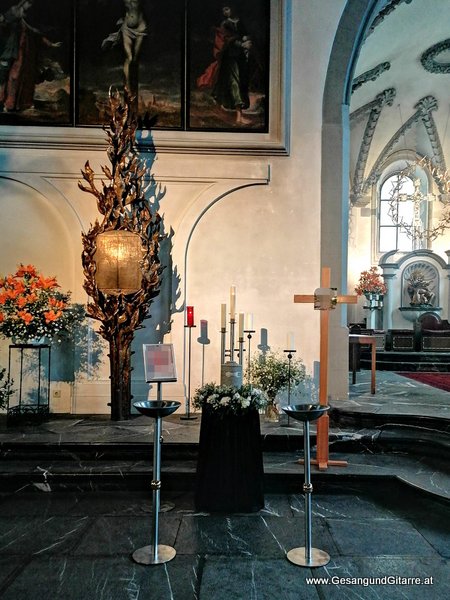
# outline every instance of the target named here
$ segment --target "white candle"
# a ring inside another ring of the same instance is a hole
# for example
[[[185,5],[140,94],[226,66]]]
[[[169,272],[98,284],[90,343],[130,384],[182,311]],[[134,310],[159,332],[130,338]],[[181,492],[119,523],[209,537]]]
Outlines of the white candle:
[[[244,324],[244,313],[239,313],[238,332],[238,334],[239,338],[243,338]]]
[[[236,305],[236,286],[232,285],[230,289],[230,319],[233,320],[235,319]]]
[[[293,332],[289,332],[287,335],[287,344],[286,349],[289,350],[294,350],[295,348],[295,341],[294,334]]]
[[[226,304],[221,304],[221,327],[222,329],[226,329]]]
[[[253,313],[247,313],[246,318],[246,330],[249,331],[253,331]]]

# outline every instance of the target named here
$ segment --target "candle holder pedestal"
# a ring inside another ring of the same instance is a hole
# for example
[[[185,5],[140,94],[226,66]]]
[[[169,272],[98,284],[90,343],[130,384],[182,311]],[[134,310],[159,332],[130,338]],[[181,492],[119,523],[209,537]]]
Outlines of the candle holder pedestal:
[[[181,406],[181,402],[171,401],[161,401],[161,383],[158,381],[158,399],[155,401],[142,401],[134,403],[134,407],[142,414],[151,417],[155,420],[154,427],[153,470],[153,479],[151,485],[153,498],[152,519],[151,544],[133,551],[132,557],[135,562],[146,565],[162,564],[171,560],[175,557],[176,551],[172,546],[158,545],[159,527],[160,495],[161,485],[160,477],[161,455],[161,426],[162,418],[168,416],[177,410]]]
[[[288,405],[290,405],[291,397],[291,366],[293,355],[297,351],[294,349],[287,349],[283,352],[287,354],[288,362],[288,396],[287,401]],[[290,417],[288,413],[287,416],[287,423],[280,423],[281,427],[282,426],[290,427]]]
[[[221,365],[221,385],[225,386],[229,386],[239,388],[242,386],[242,366],[234,361],[230,361]]]
[[[185,406],[185,414],[180,417],[181,420],[193,420],[197,419],[197,415],[191,415],[190,409],[191,395],[191,357],[192,341],[192,337],[191,333],[192,329],[196,327],[195,325],[185,325],[185,328],[187,328],[189,333],[188,334],[188,385],[187,396]]]
[[[247,383],[251,383],[250,369],[251,361],[251,344],[252,334],[256,331],[252,329],[249,329],[242,332],[247,334],[248,343],[247,356]]]
[[[312,521],[311,498],[313,489],[310,477],[310,433],[309,428],[310,422],[317,420],[327,412],[329,407],[325,405],[315,404],[299,404],[290,406],[283,407],[283,411],[294,419],[303,422],[304,436],[304,469],[305,475],[303,488],[305,499],[305,546],[292,549],[287,554],[287,558],[290,562],[299,566],[308,567],[316,567],[326,565],[330,560],[330,556],[325,551],[312,547]]]

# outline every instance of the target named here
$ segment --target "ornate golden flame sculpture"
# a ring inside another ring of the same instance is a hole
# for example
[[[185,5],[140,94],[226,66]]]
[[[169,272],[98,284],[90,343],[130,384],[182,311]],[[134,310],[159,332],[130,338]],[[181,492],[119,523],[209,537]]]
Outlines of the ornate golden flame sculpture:
[[[104,217],[100,223],[97,219],[87,233],[82,235],[83,248],[82,261],[85,279],[84,288],[92,300],[87,306],[87,315],[101,322],[99,333],[110,345],[109,355],[111,371],[111,420],[124,420],[129,418],[131,403],[131,345],[135,330],[141,327],[142,321],[149,316],[149,308],[152,301],[159,293],[162,269],[159,258],[159,247],[161,218],[157,211],[152,211],[147,195],[152,195],[154,200],[160,199],[164,193],[149,173],[146,162],[139,157],[136,145],[137,118],[132,97],[125,89],[123,102],[119,92],[110,93],[111,120],[107,134],[109,144],[107,154],[112,167],[102,166],[104,178],[98,188],[95,179],[95,175],[88,162],[81,172],[85,183],[79,182],[79,189],[96,196],[98,212]],[[109,260],[107,256],[115,242],[117,254]],[[136,236],[140,242],[136,245]],[[136,274],[130,278],[130,272]]]

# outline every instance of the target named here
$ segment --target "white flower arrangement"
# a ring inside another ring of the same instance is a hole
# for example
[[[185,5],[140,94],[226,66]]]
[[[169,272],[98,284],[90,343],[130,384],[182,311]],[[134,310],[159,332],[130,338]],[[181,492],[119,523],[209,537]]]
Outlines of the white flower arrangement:
[[[267,395],[263,391],[248,384],[246,384],[239,388],[228,386],[219,386],[214,383],[208,383],[196,390],[193,400],[194,407],[198,409],[204,409],[207,407],[212,410],[221,412],[223,414],[240,414],[249,410],[254,409],[258,410],[265,407],[268,400]]]

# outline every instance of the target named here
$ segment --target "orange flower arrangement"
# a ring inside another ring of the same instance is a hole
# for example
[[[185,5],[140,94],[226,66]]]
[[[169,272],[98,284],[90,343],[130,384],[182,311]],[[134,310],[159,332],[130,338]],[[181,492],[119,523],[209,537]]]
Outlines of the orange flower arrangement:
[[[70,292],[64,293],[59,290],[59,286],[55,277],[45,277],[32,265],[25,266],[21,263],[16,272],[0,279],[0,334],[6,337],[16,338],[24,341],[34,338],[51,337],[64,331],[69,331],[74,323],[80,319],[79,311],[74,307],[70,305]]]
[[[367,271],[363,271],[360,275],[359,284],[355,287],[355,291],[358,295],[373,294],[386,294],[387,290],[386,286],[384,282],[381,277],[381,274],[378,272],[377,267],[372,267]]]

